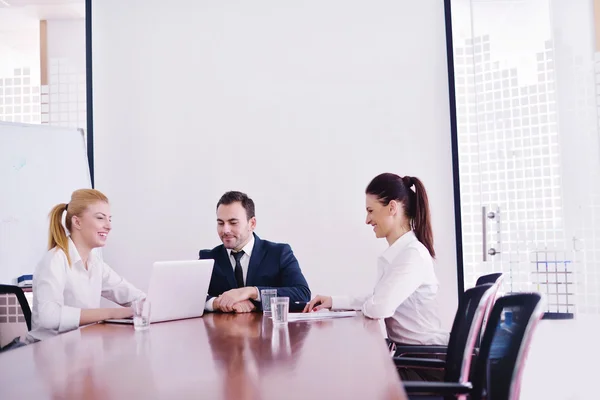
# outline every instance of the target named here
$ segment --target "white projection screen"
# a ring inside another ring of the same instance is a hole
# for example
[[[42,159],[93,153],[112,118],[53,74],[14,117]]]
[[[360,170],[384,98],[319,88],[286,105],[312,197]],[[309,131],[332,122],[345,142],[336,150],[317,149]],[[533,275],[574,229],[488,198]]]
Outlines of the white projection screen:
[[[304,1],[94,0],[91,6],[95,187],[110,196],[114,227],[103,257],[115,270],[144,290],[148,285],[148,268],[156,260],[197,259],[199,250],[221,244],[216,232],[215,203],[226,190],[241,190],[255,200],[258,224],[256,232],[261,238],[291,244],[314,294],[361,294],[371,290],[375,282],[377,257],[387,244],[384,239],[377,240],[366,221],[364,188],[381,171],[422,178],[429,192],[437,254],[436,271],[442,287],[438,299],[444,326],[449,329],[457,306],[457,275],[449,93],[443,0],[336,0]]]

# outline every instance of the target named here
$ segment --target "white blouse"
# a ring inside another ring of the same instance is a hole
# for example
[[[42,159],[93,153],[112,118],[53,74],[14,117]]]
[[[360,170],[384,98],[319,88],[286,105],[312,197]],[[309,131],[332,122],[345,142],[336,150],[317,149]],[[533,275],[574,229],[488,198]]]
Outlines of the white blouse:
[[[32,327],[30,334],[34,339],[42,340],[79,327],[81,309],[100,308],[101,296],[123,306],[128,306],[135,300],[146,295],[122,278],[105,263],[96,249],[92,250],[89,257],[87,271],[73,241],[69,237],[69,253],[72,265],[68,265],[67,258],[64,252],[57,247],[47,252],[36,268],[33,278],[33,294]]]
[[[441,329],[435,299],[439,285],[433,269],[433,261],[427,249],[416,237],[415,232],[411,231],[402,236],[382,253],[378,260],[378,278],[373,292],[367,296],[353,298],[345,296],[332,296],[333,304],[332,309],[352,309],[362,311],[365,316],[375,319],[385,319],[386,330],[389,338],[395,342],[407,344],[436,345],[447,345],[449,334]]]

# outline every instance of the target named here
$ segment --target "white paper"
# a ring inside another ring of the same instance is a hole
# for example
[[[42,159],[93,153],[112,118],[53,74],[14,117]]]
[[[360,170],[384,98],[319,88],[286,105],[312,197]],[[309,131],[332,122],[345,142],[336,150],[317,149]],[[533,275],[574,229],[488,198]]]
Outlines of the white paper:
[[[288,322],[299,321],[303,321],[325,319],[336,318],[349,317],[353,317],[357,315],[357,311],[317,311],[319,312],[301,313],[288,313]]]

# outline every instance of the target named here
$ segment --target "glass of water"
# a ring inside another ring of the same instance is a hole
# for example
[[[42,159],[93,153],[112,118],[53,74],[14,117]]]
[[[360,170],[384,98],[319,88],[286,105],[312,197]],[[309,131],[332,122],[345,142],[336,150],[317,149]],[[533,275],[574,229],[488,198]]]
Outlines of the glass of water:
[[[272,319],[274,324],[280,324],[288,322],[289,297],[272,297],[271,300],[271,307]]]
[[[134,329],[138,331],[148,329],[150,324],[151,302],[144,298],[142,299],[135,300],[132,304],[134,315],[133,314]]]
[[[266,316],[271,316],[271,298],[277,297],[277,290],[275,289],[262,289],[260,295],[261,293],[261,301],[263,313]]]

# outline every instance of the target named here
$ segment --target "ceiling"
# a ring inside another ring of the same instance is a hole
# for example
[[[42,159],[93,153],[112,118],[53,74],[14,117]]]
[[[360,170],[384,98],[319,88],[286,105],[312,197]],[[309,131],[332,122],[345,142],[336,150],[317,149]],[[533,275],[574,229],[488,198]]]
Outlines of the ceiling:
[[[29,54],[39,46],[39,32],[40,20],[69,19],[85,19],[85,0],[0,0],[0,55],[5,58],[7,54]]]
[[[85,0],[0,0],[0,31],[14,30],[32,21],[37,21],[47,19],[60,19],[85,18]]]

